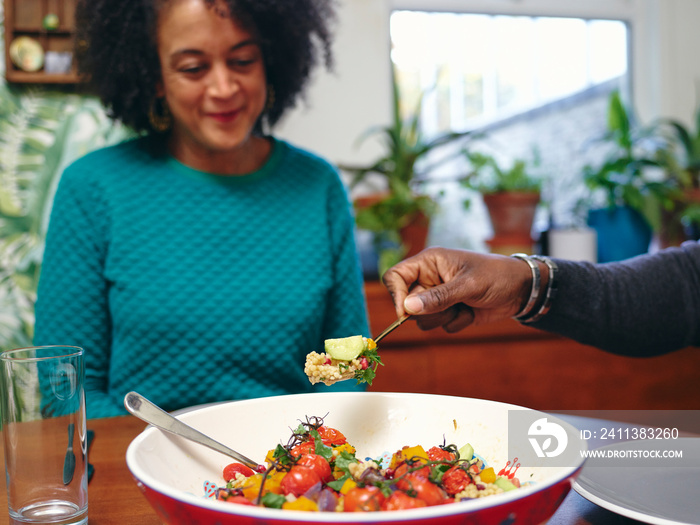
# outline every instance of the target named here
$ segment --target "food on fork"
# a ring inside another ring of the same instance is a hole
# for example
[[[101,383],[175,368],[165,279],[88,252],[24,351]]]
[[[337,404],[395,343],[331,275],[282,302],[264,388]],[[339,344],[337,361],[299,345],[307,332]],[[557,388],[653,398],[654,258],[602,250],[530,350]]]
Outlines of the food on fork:
[[[377,346],[374,340],[359,335],[349,337],[325,340],[323,353],[311,352],[307,355],[304,370],[312,384],[321,383],[331,385],[339,381],[354,379],[359,383],[367,382],[370,386],[376,374],[376,369],[382,363],[377,351]]]

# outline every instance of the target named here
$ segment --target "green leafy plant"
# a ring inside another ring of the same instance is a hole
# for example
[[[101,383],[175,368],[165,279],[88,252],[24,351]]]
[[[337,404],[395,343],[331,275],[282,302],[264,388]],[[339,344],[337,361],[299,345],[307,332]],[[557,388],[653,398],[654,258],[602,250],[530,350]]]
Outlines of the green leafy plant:
[[[63,166],[92,149],[123,138],[123,130],[110,123],[97,103],[78,96],[36,89],[14,90],[0,83],[0,348],[4,349],[30,345],[33,337],[34,307],[46,231],[54,192]]]
[[[539,192],[542,186],[542,178],[532,170],[537,164],[536,160],[530,165],[526,160],[520,159],[514,160],[511,166],[507,168],[502,167],[492,155],[474,151],[464,150],[465,155],[471,167],[471,172],[461,180],[462,185],[484,194],[503,192]]]
[[[33,329],[33,309],[43,248],[43,239],[50,207],[49,196],[53,186],[52,177],[60,162],[65,131],[71,121],[65,117],[70,103],[68,98],[44,97],[30,90],[18,97],[3,85],[0,94],[0,308],[3,318],[0,331],[0,346],[4,348],[31,345]]]
[[[405,252],[401,239],[401,230],[422,215],[429,218],[437,211],[437,203],[420,189],[431,170],[453,157],[449,156],[427,163],[427,157],[437,149],[466,138],[472,132],[447,132],[431,138],[424,136],[420,123],[422,103],[425,94],[421,94],[415,108],[407,117],[403,117],[401,111],[401,97],[395,76],[392,83],[392,121],[390,125],[373,127],[366,131],[358,140],[358,145],[370,137],[379,137],[386,151],[378,159],[365,166],[340,165],[341,169],[351,174],[350,188],[354,188],[371,174],[378,175],[385,184],[387,190],[367,206],[356,205],[356,222],[359,228],[375,232],[375,243],[380,255],[380,272],[399,260]]]
[[[683,224],[689,229],[700,230],[700,203],[695,202],[695,203],[690,204],[685,208],[681,219]]]
[[[700,106],[694,116],[695,130],[676,119],[660,119],[657,126],[660,132],[667,139],[665,154],[660,164],[666,169],[668,179],[677,184],[679,188],[700,188]]]
[[[697,107],[694,117],[694,129],[675,119],[660,119],[657,124],[657,129],[666,141],[666,146],[660,153],[660,165],[665,169],[665,182],[668,187],[669,198],[671,205],[667,205],[667,230],[672,231],[678,229],[700,226],[700,170],[700,107]]]
[[[64,165],[94,148],[125,138],[124,129],[112,125],[97,102],[74,95],[34,88],[18,90],[0,82],[0,350],[31,346],[34,328],[34,308],[44,248],[44,243],[54,192]],[[25,406],[21,397],[14,396],[18,404],[13,409],[30,419],[38,416]]]
[[[603,162],[598,166],[587,165],[584,169],[584,181],[591,190],[603,190],[608,207],[628,206],[640,212],[654,229],[658,229],[659,221],[659,205],[669,206],[672,193],[668,185],[662,181],[650,179],[645,172],[650,168],[658,168],[660,164],[661,143],[654,127],[644,127],[637,124],[631,109],[624,104],[618,91],[613,91],[610,96],[608,107],[608,120],[606,133],[596,141],[606,144],[609,150]]]

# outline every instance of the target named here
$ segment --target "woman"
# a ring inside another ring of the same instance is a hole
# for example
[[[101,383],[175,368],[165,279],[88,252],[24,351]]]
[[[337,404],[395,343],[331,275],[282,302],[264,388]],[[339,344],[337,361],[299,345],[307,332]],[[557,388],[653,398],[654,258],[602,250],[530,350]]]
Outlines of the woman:
[[[353,237],[354,225],[348,198],[336,170],[319,158],[265,134],[301,96],[314,66],[321,60],[331,66],[331,7],[326,0],[265,1],[255,0],[82,0],[77,7],[81,65],[110,114],[142,134],[140,138],[89,154],[65,170],[56,193],[48,235],[36,310],[35,344],[73,344],[85,347],[88,418],[124,414],[123,397],[134,389],[169,410],[207,402],[312,391],[303,370],[306,353],[323,347],[323,339],[368,333],[360,269]],[[338,389],[358,388],[349,381]]]

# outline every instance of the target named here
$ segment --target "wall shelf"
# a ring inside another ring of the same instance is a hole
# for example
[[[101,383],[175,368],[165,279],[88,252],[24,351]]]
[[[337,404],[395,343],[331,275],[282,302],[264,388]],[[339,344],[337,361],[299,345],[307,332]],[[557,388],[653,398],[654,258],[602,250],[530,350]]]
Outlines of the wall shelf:
[[[38,42],[44,53],[50,52],[73,53],[75,38],[75,10],[77,0],[4,0],[6,81],[13,83],[70,84],[75,84],[79,82],[79,78],[74,60],[71,61],[70,69],[65,72],[46,72],[45,63],[38,71],[25,71],[13,63],[10,53],[12,42],[19,37],[28,37]],[[46,29],[43,25],[44,18],[51,13],[58,17],[58,27],[54,29]]]

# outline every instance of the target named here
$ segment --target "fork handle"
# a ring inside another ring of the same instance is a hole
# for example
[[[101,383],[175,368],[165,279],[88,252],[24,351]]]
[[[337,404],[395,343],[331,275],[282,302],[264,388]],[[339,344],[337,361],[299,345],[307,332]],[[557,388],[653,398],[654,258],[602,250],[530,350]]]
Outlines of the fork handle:
[[[409,318],[411,314],[405,314],[399,318],[390,325],[381,333],[376,337],[374,338],[374,342],[378,344],[381,339],[382,339],[391,332],[399,326]]]

